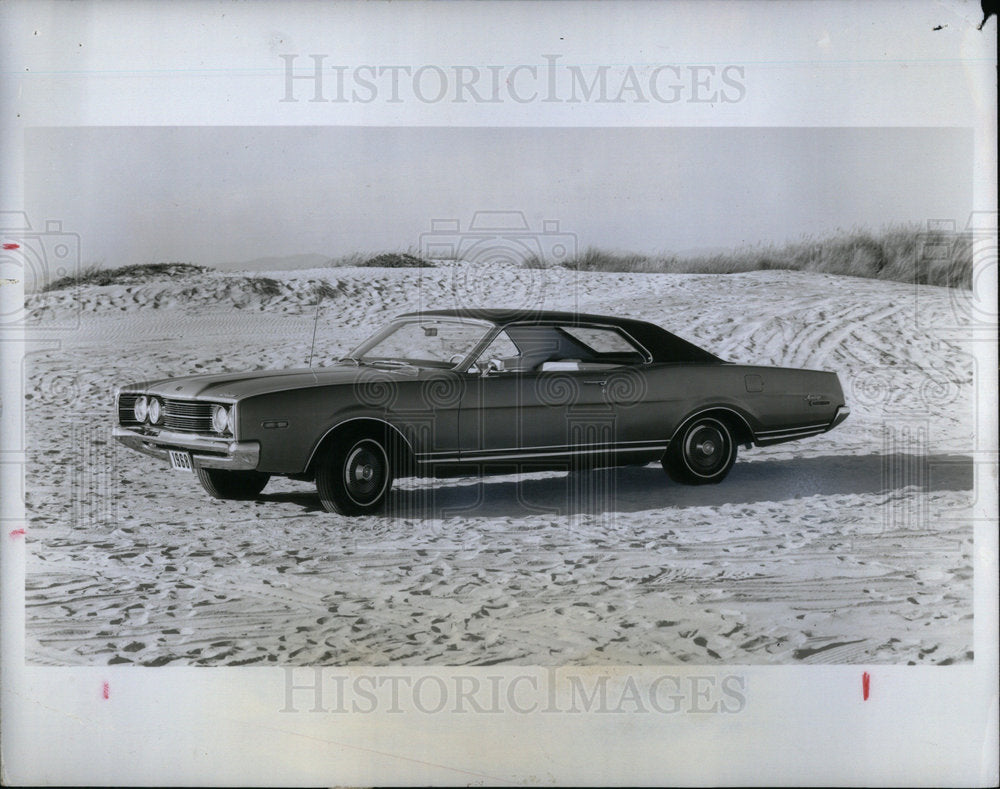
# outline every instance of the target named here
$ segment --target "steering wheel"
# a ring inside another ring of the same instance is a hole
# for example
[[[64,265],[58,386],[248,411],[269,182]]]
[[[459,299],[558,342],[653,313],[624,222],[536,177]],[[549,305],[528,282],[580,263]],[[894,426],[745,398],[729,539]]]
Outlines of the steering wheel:
[[[461,353],[456,353],[450,357],[449,362],[450,364],[454,365],[458,363],[464,359],[465,355]]]

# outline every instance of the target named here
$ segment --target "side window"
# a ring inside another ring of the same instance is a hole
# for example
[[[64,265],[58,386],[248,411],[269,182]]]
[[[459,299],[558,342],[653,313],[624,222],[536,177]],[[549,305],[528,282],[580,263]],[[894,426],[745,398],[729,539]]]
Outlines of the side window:
[[[519,350],[504,330],[487,346],[478,359],[478,363],[485,364],[491,359],[499,359],[504,362],[504,368],[508,370],[517,368],[521,355]]]
[[[618,332],[612,329],[588,327],[568,327],[564,326],[560,329],[598,354],[629,354],[638,352],[637,348]]]

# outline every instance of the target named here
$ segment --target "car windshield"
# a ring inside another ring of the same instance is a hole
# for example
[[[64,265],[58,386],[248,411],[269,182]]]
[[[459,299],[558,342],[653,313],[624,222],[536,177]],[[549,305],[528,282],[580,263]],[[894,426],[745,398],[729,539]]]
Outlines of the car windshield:
[[[406,319],[392,323],[360,345],[345,358],[361,363],[402,363],[428,367],[451,368],[467,357],[492,328],[491,324],[481,321],[422,316],[418,318]]]

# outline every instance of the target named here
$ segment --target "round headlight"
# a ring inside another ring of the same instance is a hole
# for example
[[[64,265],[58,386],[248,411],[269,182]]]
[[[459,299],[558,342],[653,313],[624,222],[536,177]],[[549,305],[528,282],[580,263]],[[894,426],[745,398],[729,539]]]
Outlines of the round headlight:
[[[149,399],[148,408],[148,416],[150,423],[155,425],[160,423],[162,416],[162,406],[161,401],[157,398],[154,397]]]
[[[134,414],[136,421],[143,422],[146,420],[148,412],[148,401],[146,396],[139,396],[134,404]]]
[[[231,428],[231,411],[224,406],[220,405],[214,405],[212,409],[212,427],[217,432],[222,433]]]

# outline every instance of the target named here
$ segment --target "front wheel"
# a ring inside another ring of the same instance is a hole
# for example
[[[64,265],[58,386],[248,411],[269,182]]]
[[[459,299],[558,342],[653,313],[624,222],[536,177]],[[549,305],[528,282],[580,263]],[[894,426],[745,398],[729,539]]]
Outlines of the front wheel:
[[[388,452],[383,443],[373,437],[353,437],[334,445],[319,462],[316,469],[316,486],[324,510],[345,515],[359,515],[374,512],[382,505],[393,481],[393,474]]]
[[[672,480],[685,484],[714,484],[723,481],[736,459],[737,449],[730,427],[723,421],[713,417],[702,417],[694,420],[684,427],[670,443],[662,461],[662,465]]]
[[[245,500],[254,498],[263,490],[270,478],[270,474],[254,471],[229,471],[221,469],[206,468],[198,467],[196,471],[199,481],[208,494],[214,498],[226,500]]]

